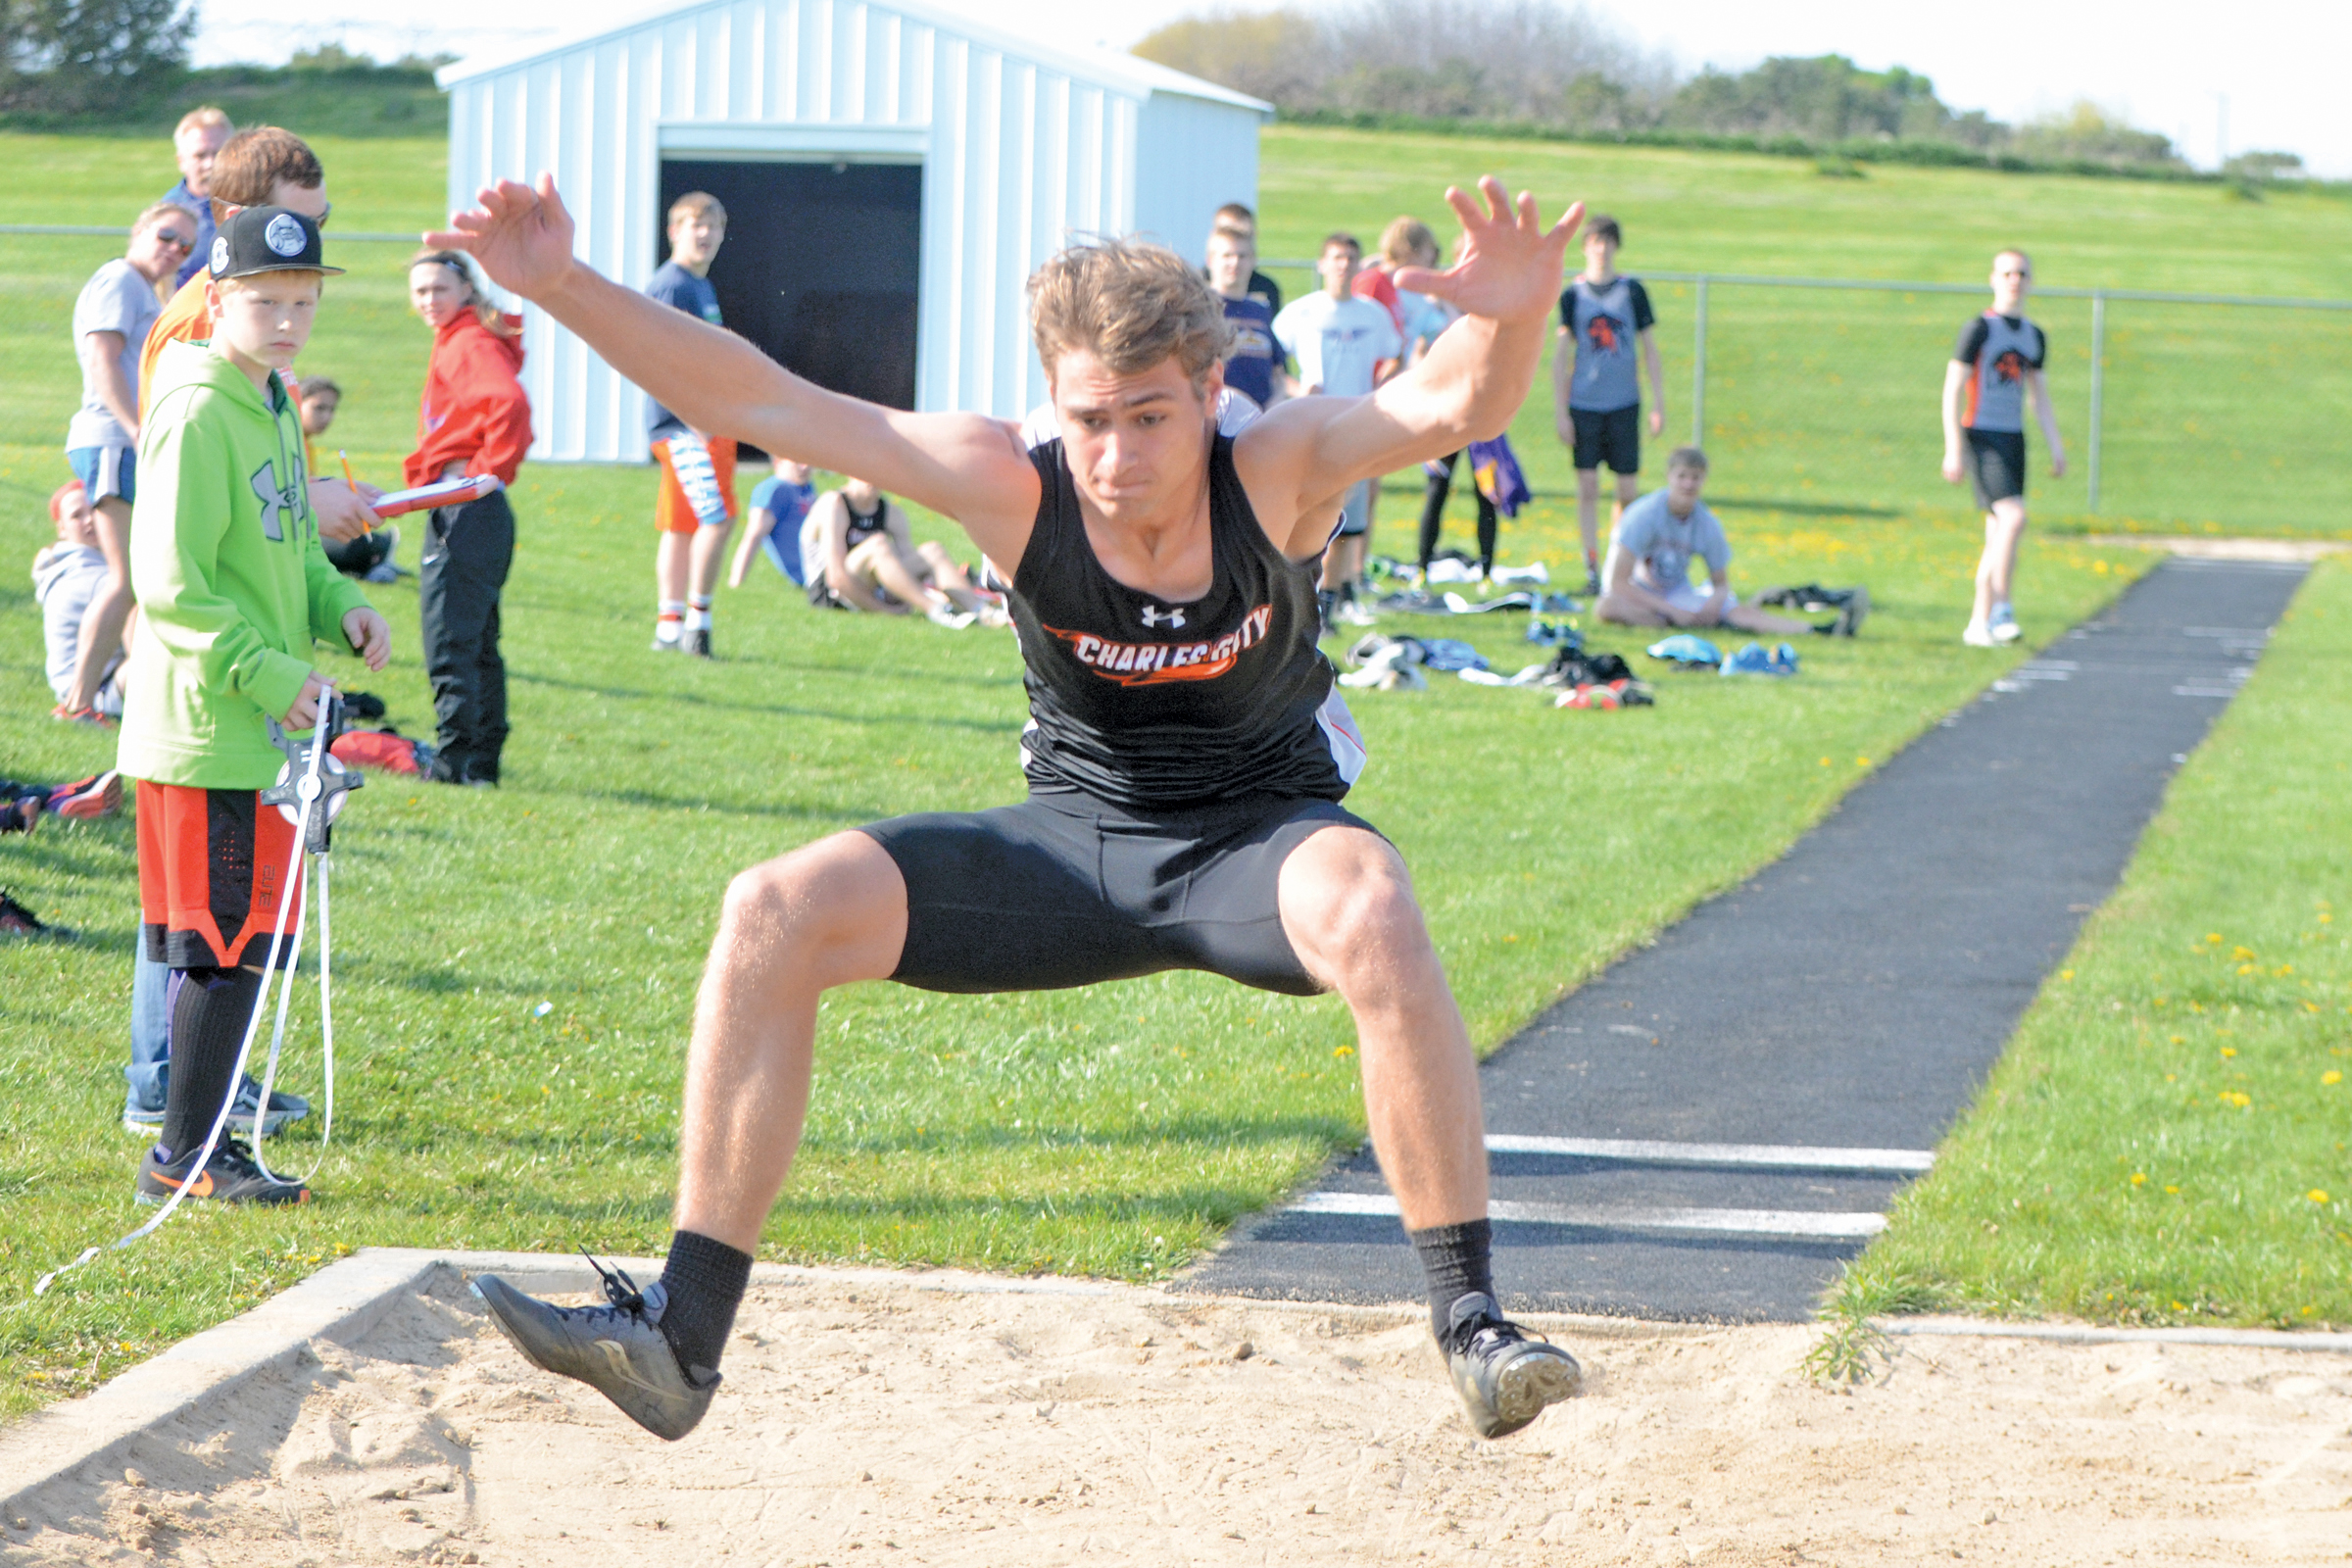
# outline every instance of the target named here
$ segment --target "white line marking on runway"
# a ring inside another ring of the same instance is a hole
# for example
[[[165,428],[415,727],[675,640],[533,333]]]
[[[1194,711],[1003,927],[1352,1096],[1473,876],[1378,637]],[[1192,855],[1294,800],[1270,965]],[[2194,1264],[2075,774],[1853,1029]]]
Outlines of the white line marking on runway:
[[[1637,1230],[1862,1240],[1885,1229],[1886,1216],[1872,1212],[1794,1211],[1679,1207],[1675,1208],[1600,1207],[1496,1200],[1489,1204],[1490,1219],[1502,1222],[1615,1230]],[[1399,1212],[1396,1200],[1387,1194],[1317,1192],[1304,1195],[1285,1207],[1289,1212],[1396,1217]]]
[[[1924,1173],[1932,1168],[1935,1158],[1933,1152],[1861,1148],[1684,1143],[1639,1140],[1603,1140],[1493,1134],[1485,1139],[1489,1152],[1550,1154],[1636,1163],[1685,1165],[1731,1165],[1770,1168],[1899,1173]]]

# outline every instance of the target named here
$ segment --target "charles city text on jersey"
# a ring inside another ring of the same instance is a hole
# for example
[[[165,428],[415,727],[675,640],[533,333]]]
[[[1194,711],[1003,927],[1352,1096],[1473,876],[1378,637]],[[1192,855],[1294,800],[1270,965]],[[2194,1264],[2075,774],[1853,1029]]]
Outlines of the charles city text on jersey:
[[[1274,611],[1269,603],[1249,611],[1235,629],[1208,640],[1142,643],[1119,642],[1089,633],[1047,626],[1045,630],[1070,648],[1073,658],[1103,678],[1129,687],[1214,679],[1234,668],[1240,655],[1266,637]]]

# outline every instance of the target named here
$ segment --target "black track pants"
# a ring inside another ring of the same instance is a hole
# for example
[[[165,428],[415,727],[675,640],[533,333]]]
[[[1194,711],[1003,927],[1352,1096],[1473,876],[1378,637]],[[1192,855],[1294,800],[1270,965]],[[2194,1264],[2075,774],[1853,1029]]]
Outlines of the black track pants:
[[[1463,454],[1458,452],[1445,459],[1445,472],[1428,475],[1419,538],[1419,563],[1425,572],[1435,553],[1441,533],[1444,510],[1449,495],[1454,470]],[[1473,483],[1477,506],[1477,539],[1482,565],[1491,571],[1496,552],[1498,517],[1494,505]]]
[[[458,507],[435,509],[430,514],[420,566],[420,610],[427,669],[434,690],[439,755],[435,775],[452,782],[498,778],[500,753],[508,733],[505,664],[499,651],[501,592],[511,566],[514,541],[514,518],[504,491]]]

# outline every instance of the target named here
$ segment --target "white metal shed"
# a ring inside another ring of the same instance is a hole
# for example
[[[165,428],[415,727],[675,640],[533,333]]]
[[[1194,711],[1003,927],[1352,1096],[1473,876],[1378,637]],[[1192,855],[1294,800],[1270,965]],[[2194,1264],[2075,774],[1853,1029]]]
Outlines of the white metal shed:
[[[1045,395],[1020,298],[1025,276],[1071,232],[1152,233],[1198,262],[1216,206],[1255,200],[1258,130],[1269,105],[1133,57],[1044,44],[918,0],[709,0],[506,58],[461,61],[438,74],[451,98],[450,196],[461,207],[491,179],[553,172],[579,225],[579,254],[605,274],[641,287],[663,258],[662,211],[684,189],[711,189],[729,208],[729,237],[711,273],[731,325],[805,374],[902,406],[1017,416]],[[536,312],[527,314],[524,382],[536,410],[537,458],[644,461],[643,396],[571,336]]]

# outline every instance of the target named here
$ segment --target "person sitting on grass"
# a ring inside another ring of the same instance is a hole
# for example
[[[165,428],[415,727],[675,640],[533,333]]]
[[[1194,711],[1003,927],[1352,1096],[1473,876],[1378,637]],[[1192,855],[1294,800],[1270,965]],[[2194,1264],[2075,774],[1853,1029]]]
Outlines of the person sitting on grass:
[[[814,606],[903,615],[918,609],[939,624],[961,628],[983,618],[1002,623],[1001,612],[978,594],[964,569],[937,542],[913,543],[905,512],[869,481],[850,476],[841,489],[818,496],[801,529],[802,553],[809,602]]]
[[[1867,595],[1858,591],[1834,620],[1816,624],[1776,616],[1740,603],[1729,584],[1730,548],[1720,521],[1700,499],[1709,465],[1701,449],[1685,445],[1669,455],[1667,486],[1628,505],[1613,530],[1603,570],[1604,590],[1592,608],[1598,619],[1633,626],[1693,628],[1728,626],[1759,635],[1787,636],[1812,633],[1853,636],[1868,611]],[[1689,567],[1694,556],[1708,566],[1709,586],[1703,591],[1690,581]]]
[[[62,485],[50,498],[50,514],[58,538],[36,552],[30,567],[36,599],[42,611],[48,683],[60,707],[70,701],[80,665],[82,630],[86,616],[110,580],[111,568],[100,542],[98,518],[78,478]],[[123,657],[120,652],[96,672],[96,683],[86,708],[107,718],[119,720],[122,706],[121,671]],[[126,645],[135,630],[137,611],[133,605],[124,623],[122,642]]]
[[[763,553],[775,567],[797,586],[807,586],[807,565],[800,552],[801,530],[819,495],[812,481],[813,471],[806,465],[780,458],[772,459],[772,473],[756,486],[746,506],[746,528],[731,561],[727,581],[730,588],[741,588],[754,553]]]
[[[268,1176],[233,1138],[205,1152],[209,1135],[234,1092],[235,1069],[279,921],[296,930],[301,890],[293,821],[259,802],[285,760],[268,733],[270,716],[296,732],[313,730],[326,683],[313,666],[315,640],[343,641],[379,672],[389,660],[389,627],[356,585],[325,561],[302,461],[302,432],[281,375],[312,334],[326,268],[317,223],[293,210],[261,205],[225,217],[207,272],[210,341],[167,343],[157,361],[140,449],[142,481],[131,527],[130,573],[143,620],[132,653],[117,767],[136,782],[143,945],[171,973],[167,1105],[160,1136],[140,1162],[133,1191],[139,1202],[166,1202],[176,1193],[217,1201],[305,1202],[309,1188]],[[290,963],[292,943],[274,956]]]
[[[341,571],[374,584],[395,581],[400,573],[391,560],[400,535],[398,527],[387,524],[348,539],[323,541],[327,559]],[[306,469],[315,474],[321,471],[318,442],[323,437],[339,412],[341,392],[338,384],[329,377],[314,375],[303,377],[298,386],[298,409],[305,439]]]

